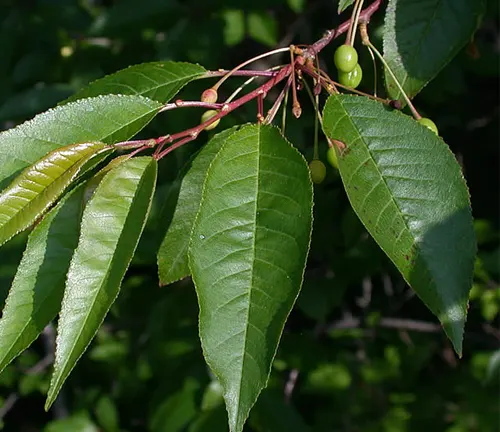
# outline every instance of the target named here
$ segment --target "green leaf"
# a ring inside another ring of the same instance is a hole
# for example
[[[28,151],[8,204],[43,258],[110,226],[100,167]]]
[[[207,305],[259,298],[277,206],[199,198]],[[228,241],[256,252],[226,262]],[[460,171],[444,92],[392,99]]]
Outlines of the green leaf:
[[[0,133],[0,185],[5,185],[6,179],[40,159],[51,151],[70,144],[94,141],[101,141],[108,144],[129,139],[142,129],[155,116],[162,105],[158,102],[137,96],[127,96],[107,95],[74,102],[48,111],[37,116],[33,119],[5,132]]]
[[[337,149],[341,176],[352,207],[375,240],[393,262],[408,283],[441,322],[457,353],[461,354],[463,331],[467,310],[468,294],[472,284],[473,264],[476,249],[468,191],[459,166],[447,145],[434,133],[404,114],[390,110],[380,103],[362,97],[344,96],[330,97],[324,111],[324,125],[326,136],[345,143],[346,149],[341,152]]]
[[[188,164],[186,168],[180,174],[177,184],[169,194],[166,204],[166,210],[163,215],[164,223],[169,227],[158,251],[158,264],[160,285],[166,285],[190,275],[187,255],[191,232],[201,200],[203,184],[208,168],[222,146],[237,129],[233,128],[215,135]]]
[[[308,427],[299,413],[293,406],[283,400],[283,393],[269,390],[265,390],[261,395],[252,412],[249,421],[255,431],[276,431],[299,432],[310,432],[310,428]]]
[[[189,261],[198,296],[200,311],[200,337],[206,361],[217,376],[223,388],[231,432],[241,431],[247,417],[261,390],[266,386],[271,366],[285,322],[299,293],[309,246],[312,220],[312,187],[307,164],[302,156],[283,138],[278,129],[268,126],[253,125],[244,127],[229,138],[211,164],[206,177],[200,208],[193,228],[189,253]]]
[[[287,3],[291,10],[292,10],[297,14],[299,14],[303,12],[306,5],[306,0],[287,0]]]
[[[222,12],[222,18],[224,21],[224,41],[227,46],[233,46],[239,44],[244,39],[245,35],[245,15],[242,9],[229,9]]]
[[[63,383],[91,341],[118,294],[123,277],[129,265],[144,227],[151,205],[157,174],[157,162],[149,157],[138,157],[119,164],[104,177],[85,208],[82,219],[80,238],[69,267],[58,327],[57,344],[53,374],[46,403],[46,410],[53,403]]]
[[[28,168],[11,183],[0,195],[0,246],[16,234],[29,227],[38,218],[54,203],[77,176],[83,167],[94,155],[107,151],[111,151],[111,147],[99,142],[77,144],[54,150],[35,164]]]
[[[278,29],[276,20],[272,16],[265,12],[250,12],[247,17],[248,23],[248,32],[251,38],[265,46],[272,47],[276,46],[278,42]]]
[[[84,98],[93,97],[106,94],[115,94],[145,96],[150,99],[165,103],[171,99],[177,93],[187,84],[191,81],[201,77],[207,71],[199,65],[195,64],[180,62],[166,61],[164,62],[154,62],[135,65],[122,70],[95,81],[62,103],[65,103]]]
[[[29,346],[38,336],[48,323],[55,318],[60,308],[63,294],[66,275],[73,252],[77,245],[84,190],[83,184],[68,194],[55,208],[51,210],[35,228],[29,236],[27,246],[10,290],[0,322],[0,372],[19,354]]]
[[[484,0],[390,0],[386,11],[384,35],[384,57],[408,96],[412,99],[430,81],[439,73],[471,38],[473,34],[478,27],[484,10]],[[390,99],[401,99],[402,97],[394,81],[385,71],[386,86]]]
[[[354,0],[339,0],[338,10],[338,14],[340,14],[344,11],[354,3]]]
[[[171,395],[163,402],[159,406],[152,416],[149,427],[150,432],[177,432],[185,430],[186,425],[196,416],[197,410],[197,394],[199,391],[199,383],[189,376],[185,381],[182,389]]]

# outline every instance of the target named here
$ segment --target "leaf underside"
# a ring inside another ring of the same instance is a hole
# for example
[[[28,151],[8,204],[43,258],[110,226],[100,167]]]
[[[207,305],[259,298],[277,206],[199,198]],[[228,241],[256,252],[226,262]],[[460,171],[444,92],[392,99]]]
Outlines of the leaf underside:
[[[107,94],[115,94],[143,96],[163,103],[167,102],[187,84],[191,81],[200,77],[207,71],[204,68],[196,64],[180,62],[167,61],[165,62],[154,62],[135,65],[122,70],[95,81],[62,103],[64,104],[75,100]]]
[[[324,127],[327,137],[344,142],[346,150],[337,151],[341,176],[352,207],[368,230],[414,290],[441,322],[457,353],[461,354],[463,332],[467,311],[468,294],[472,283],[473,265],[476,249],[468,191],[459,166],[447,145],[431,131],[402,113],[391,111],[380,103],[361,97],[341,95],[329,98],[324,111]]]
[[[27,228],[48,209],[50,205],[56,201],[64,191],[77,176],[90,159],[97,154],[106,151],[111,152],[111,148],[102,143],[96,142],[72,145],[62,148],[53,151],[32,166],[28,168],[11,183],[0,195],[0,246],[16,234]]]
[[[194,157],[180,174],[176,186],[170,192],[166,202],[165,209],[162,213],[162,223],[168,226],[167,231],[158,252],[158,264],[160,285],[166,285],[189,275],[188,250],[191,232],[201,200],[203,184],[208,168],[224,143],[237,130],[236,127],[224,131],[214,136]]]
[[[77,245],[85,184],[81,185],[68,194],[55,208],[51,210],[35,228],[29,236],[27,246],[8,295],[0,322],[0,372],[18,355],[29,346],[55,317],[59,311],[64,290],[66,275],[73,252]]]
[[[79,240],[69,267],[58,327],[58,333],[53,375],[47,397],[46,410],[53,403],[63,383],[91,341],[118,294],[123,277],[130,263],[145,224],[150,208],[155,186],[157,173],[157,162],[149,157],[136,157],[120,164],[106,174],[98,186],[83,213]]]
[[[223,388],[231,431],[241,431],[250,410],[268,379],[271,366],[285,322],[300,290],[310,239],[312,219],[312,189],[308,167],[304,159],[282,136],[277,129],[269,126],[252,125],[244,127],[230,137],[222,147],[209,168],[204,186],[201,205],[193,229],[189,253],[189,262],[198,297],[200,309],[200,337],[206,361],[219,379]]]
[[[484,0],[390,0],[386,10],[384,34],[384,57],[408,96],[412,98],[446,66],[465,44],[471,40],[473,34],[478,27],[484,10]],[[388,95],[392,99],[402,99],[401,94],[391,76],[385,70],[385,78]]]
[[[33,119],[14,128],[0,133],[0,187],[5,186],[9,179],[18,172],[34,163],[54,149],[77,143],[100,142],[110,144],[129,139],[151,121],[161,107],[162,103],[138,96],[107,95],[73,102],[38,115]]]

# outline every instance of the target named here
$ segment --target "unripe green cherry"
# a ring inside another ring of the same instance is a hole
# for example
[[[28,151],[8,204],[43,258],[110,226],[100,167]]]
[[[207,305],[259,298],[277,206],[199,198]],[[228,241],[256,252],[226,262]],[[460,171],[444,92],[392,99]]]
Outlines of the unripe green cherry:
[[[323,162],[319,160],[315,159],[316,160],[311,161],[309,165],[311,176],[312,181],[316,184],[319,184],[323,182],[326,176],[326,168]]]
[[[345,73],[351,72],[355,68],[358,63],[358,55],[356,49],[350,45],[345,45],[345,44],[338,47],[334,55],[334,62],[338,70]]]
[[[218,111],[214,110],[208,110],[203,113],[203,114],[201,118],[201,123],[204,123],[214,116],[218,114]],[[220,121],[220,119],[218,119],[212,123],[204,128],[206,130],[211,130],[217,127]]]
[[[334,147],[329,147],[328,151],[327,152],[327,159],[331,166],[338,170],[339,168],[337,155]]]
[[[216,90],[213,88],[209,88],[204,91],[201,96],[200,101],[206,103],[216,103],[218,98],[218,94]]]
[[[425,118],[423,117],[419,119],[418,122],[419,123],[425,126],[431,130],[437,135],[439,134],[438,129],[436,125],[433,121],[428,118]]]
[[[347,73],[339,71],[339,83],[345,86],[352,88],[357,88],[361,82],[363,73],[361,67],[358,63],[352,71]]]

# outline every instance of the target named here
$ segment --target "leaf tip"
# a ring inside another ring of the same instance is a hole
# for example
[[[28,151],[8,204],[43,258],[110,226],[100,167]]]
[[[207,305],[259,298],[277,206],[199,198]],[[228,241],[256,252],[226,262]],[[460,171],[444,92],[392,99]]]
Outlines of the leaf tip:
[[[462,311],[458,314],[449,313],[447,319],[442,321],[443,328],[447,337],[451,342],[454,349],[459,358],[462,358],[463,350],[463,341],[465,322],[465,316]]]

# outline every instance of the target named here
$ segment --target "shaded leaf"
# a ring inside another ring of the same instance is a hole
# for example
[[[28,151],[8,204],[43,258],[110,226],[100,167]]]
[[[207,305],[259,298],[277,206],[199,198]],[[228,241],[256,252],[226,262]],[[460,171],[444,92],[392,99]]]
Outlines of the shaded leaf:
[[[167,102],[189,82],[202,76],[206,71],[204,68],[196,64],[180,62],[167,61],[165,62],[154,62],[141,64],[132,66],[97,80],[87,86],[65,101],[63,103],[85,98],[108,94],[116,94],[144,96],[163,103]]]
[[[471,38],[473,34],[478,27],[484,10],[484,0],[390,0],[386,12],[384,34],[384,57],[408,96],[412,99],[431,80],[439,73]],[[393,99],[403,99],[393,80],[386,71],[385,76],[388,95]]]
[[[60,308],[65,284],[66,275],[72,255],[78,241],[80,221],[83,202],[84,185],[80,185],[66,196],[55,208],[51,210],[35,228],[29,236],[27,246],[10,290],[0,322],[0,371],[33,342],[47,325],[55,318]]]
[[[429,308],[440,320],[457,353],[461,353],[463,332],[467,311],[468,294],[472,284],[473,264],[476,249],[468,191],[459,166],[452,153],[443,141],[428,129],[402,113],[389,110],[379,103],[363,97],[345,96],[330,97],[324,111],[324,128],[327,136],[342,141],[347,147],[341,152],[337,149],[341,176],[352,207],[375,240],[394,263],[405,279]]]
[[[494,379],[497,378],[496,382],[498,382],[498,378],[500,375],[500,350],[497,349],[496,351],[492,352],[491,356],[488,362],[487,370],[486,372],[485,383],[495,382]]]
[[[104,177],[85,208],[82,219],[80,238],[69,268],[59,321],[54,370],[47,398],[46,409],[53,403],[63,383],[91,341],[118,294],[122,279],[129,265],[144,227],[151,205],[157,174],[157,162],[149,157],[138,157],[119,164]]]
[[[184,431],[186,426],[196,415],[197,411],[196,400],[199,389],[199,383],[191,378],[187,378],[182,389],[168,397],[158,408],[154,413],[151,419],[149,430],[153,432],[161,432],[165,431],[174,432]]]
[[[24,119],[46,110],[55,105],[60,101],[71,95],[74,90],[69,85],[57,84],[38,87],[31,87],[27,90],[15,94],[8,98],[0,107],[0,121],[16,119]]]
[[[262,393],[251,414],[249,422],[256,431],[273,431],[302,432],[309,432],[310,430],[297,410],[291,405],[285,402],[282,394],[274,391],[267,390]]]
[[[33,119],[14,128],[0,133],[0,185],[5,185],[6,179],[40,159],[51,151],[70,144],[94,141],[101,141],[108,144],[129,139],[142,129],[155,116],[162,105],[158,102],[137,96],[127,96],[107,95],[74,102],[48,111],[37,116]]]
[[[53,204],[77,176],[80,172],[83,166],[87,164],[94,155],[105,151],[110,152],[112,148],[102,143],[96,142],[71,145],[53,151],[32,166],[28,168],[11,183],[0,195],[0,246],[16,234],[27,228]]]
[[[268,126],[251,125],[243,127],[226,141],[209,168],[204,186],[201,205],[193,230],[189,253],[189,261],[199,300],[200,314],[200,336],[205,358],[223,386],[231,431],[241,431],[250,410],[268,379],[271,366],[285,322],[300,290],[310,238],[312,219],[312,186],[307,165],[303,157],[283,138],[278,129]]]
[[[166,211],[162,214],[163,223],[168,224],[168,229],[159,249],[158,256],[158,264],[160,285],[166,285],[189,275],[188,258],[187,254],[191,231],[201,200],[203,184],[208,168],[222,146],[237,129],[233,128],[215,135],[188,164],[186,168],[182,171],[177,181],[177,185],[169,194],[166,204]]]

